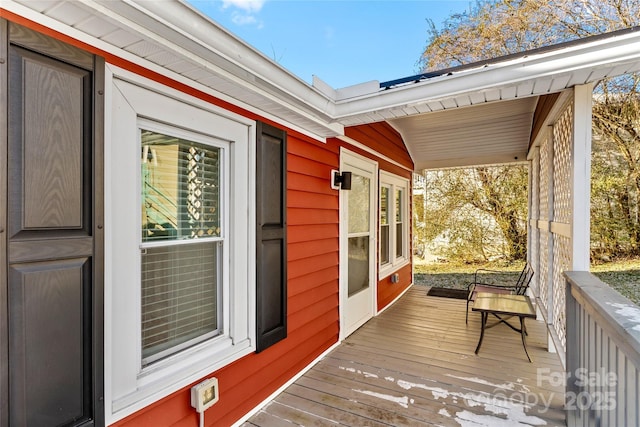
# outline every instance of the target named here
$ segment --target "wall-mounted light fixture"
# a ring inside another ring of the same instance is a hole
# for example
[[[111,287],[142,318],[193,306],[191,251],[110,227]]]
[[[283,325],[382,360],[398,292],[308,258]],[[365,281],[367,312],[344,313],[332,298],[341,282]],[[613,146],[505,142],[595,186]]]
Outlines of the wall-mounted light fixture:
[[[351,190],[352,173],[346,171],[341,173],[337,170],[331,170],[331,188],[338,190]]]

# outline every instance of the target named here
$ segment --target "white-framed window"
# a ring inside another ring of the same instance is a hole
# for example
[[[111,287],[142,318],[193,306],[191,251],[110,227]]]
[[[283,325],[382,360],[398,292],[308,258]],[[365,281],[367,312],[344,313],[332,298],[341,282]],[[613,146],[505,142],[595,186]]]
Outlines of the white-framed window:
[[[105,286],[105,391],[107,424],[114,422],[194,382],[255,350],[255,255],[255,204],[255,122],[113,67],[118,74],[124,74],[127,80],[111,77],[109,128],[105,153]]]
[[[224,191],[230,180],[223,173],[228,170],[228,143],[204,135],[175,128],[145,119],[139,119],[138,124],[140,139],[141,165],[141,345],[143,369],[176,353],[223,334],[223,316],[225,309],[222,298],[228,278],[224,267],[227,263],[228,232],[225,221],[229,214],[228,192]]]
[[[408,228],[409,198],[409,180],[381,170],[380,175],[380,213],[379,248],[380,278],[387,276],[409,262],[409,232]]]

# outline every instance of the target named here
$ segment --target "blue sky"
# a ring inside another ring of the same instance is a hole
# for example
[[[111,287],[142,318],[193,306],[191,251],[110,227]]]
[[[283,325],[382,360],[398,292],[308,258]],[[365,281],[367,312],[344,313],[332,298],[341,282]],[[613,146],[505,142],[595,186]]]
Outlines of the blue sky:
[[[334,88],[340,88],[372,80],[387,81],[420,73],[417,63],[427,41],[428,17],[439,27],[450,14],[467,10],[473,2],[466,0],[449,1],[429,0],[396,1],[380,0],[188,0],[191,4],[230,31],[305,81],[310,83],[314,74]]]

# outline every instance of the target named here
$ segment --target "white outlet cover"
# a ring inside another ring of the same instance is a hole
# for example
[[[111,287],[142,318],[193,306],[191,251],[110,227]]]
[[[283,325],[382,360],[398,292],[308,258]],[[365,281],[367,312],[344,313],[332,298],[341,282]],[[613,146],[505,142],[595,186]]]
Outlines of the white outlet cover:
[[[219,399],[219,395],[218,382],[217,378],[210,378],[192,387],[191,392],[191,406],[195,408],[197,412],[201,413],[216,403]]]

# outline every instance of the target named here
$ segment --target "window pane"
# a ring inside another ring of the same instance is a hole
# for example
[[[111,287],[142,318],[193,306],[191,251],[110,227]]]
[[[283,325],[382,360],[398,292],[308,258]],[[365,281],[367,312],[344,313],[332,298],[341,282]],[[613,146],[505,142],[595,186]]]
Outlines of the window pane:
[[[403,235],[403,224],[401,223],[397,223],[396,226],[396,257],[402,257],[404,256]]]
[[[403,214],[403,190],[396,190],[395,199],[396,210],[395,211],[395,216],[396,222],[402,222]]]
[[[370,179],[353,173],[352,176],[352,189],[348,193],[348,199],[349,233],[369,232],[370,197]]]
[[[349,297],[362,290],[368,288],[369,284],[369,236],[363,236],[361,237],[350,237],[348,240],[348,295]]]
[[[404,257],[403,232],[403,208],[404,204],[403,201],[404,191],[400,189],[396,190],[395,202],[396,208],[395,212],[396,224],[396,257]]]
[[[389,195],[389,187],[381,187],[380,202],[380,217],[381,225],[389,225],[389,213],[388,211],[389,207],[388,203]]]
[[[142,241],[194,239],[201,237],[217,237],[221,235],[220,222],[220,165],[221,149],[183,139],[165,135],[147,130],[141,130],[142,156]]]
[[[221,294],[220,290],[218,264],[218,242],[207,242],[147,248],[142,256],[142,349],[143,365],[147,364],[218,334],[219,326],[217,305]]]
[[[380,261],[382,265],[389,263],[390,259],[389,235],[390,229],[389,225],[382,225],[380,231]]]

